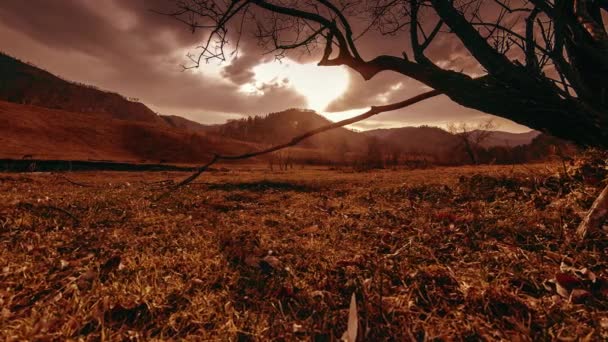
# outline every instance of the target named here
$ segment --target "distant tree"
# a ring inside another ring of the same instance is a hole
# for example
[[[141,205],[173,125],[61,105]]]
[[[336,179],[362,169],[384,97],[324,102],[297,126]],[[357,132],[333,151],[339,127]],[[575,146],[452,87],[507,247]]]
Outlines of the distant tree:
[[[452,123],[448,125],[448,131],[453,134],[459,139],[460,143],[459,147],[463,148],[469,157],[472,164],[478,164],[479,162],[477,155],[483,144],[492,134],[492,130],[496,128],[496,124],[491,119],[480,123],[475,126],[463,122],[461,123]]]
[[[280,151],[270,154],[267,159],[269,168],[272,171],[274,171],[275,164],[280,171],[286,171],[289,169],[293,169],[294,159],[288,149]]]

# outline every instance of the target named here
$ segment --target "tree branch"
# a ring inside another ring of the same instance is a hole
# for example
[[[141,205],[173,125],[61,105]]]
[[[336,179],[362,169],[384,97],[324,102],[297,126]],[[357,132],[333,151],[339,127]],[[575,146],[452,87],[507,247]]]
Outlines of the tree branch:
[[[494,49],[470,24],[454,7],[450,1],[440,0],[431,0],[433,6],[440,17],[452,30],[460,39],[467,49],[491,75],[496,75],[505,73],[513,69],[514,65],[510,62],[508,58]]]
[[[426,35],[419,21],[418,16],[421,4],[416,0],[411,0],[410,5],[410,38],[414,54],[414,58],[419,64],[429,65],[433,64],[429,58],[427,58],[424,52],[439,32],[444,22],[440,19],[434,27],[428,37]],[[419,29],[424,37],[424,42],[420,43],[418,31]]]
[[[433,90],[415,96],[400,102],[378,106],[372,106],[369,110],[362,114],[317,128],[297,136],[293,138],[288,142],[253,152],[236,155],[226,155],[214,154],[213,158],[207,163],[199,167],[195,173],[175,185],[168,191],[159,196],[157,200],[163,198],[172,192],[192,182],[197,178],[211,166],[217,162],[223,160],[239,160],[246,159],[275,152],[296,145],[302,141],[320,133],[341,127],[361,121],[381,113],[404,108],[425,100],[442,94],[442,92],[437,90]]]
[[[263,9],[276,13],[304,19],[316,22],[330,30],[336,38],[340,49],[339,53],[339,57],[344,58],[353,58],[348,51],[348,46],[345,38],[342,32],[338,28],[335,23],[326,18],[321,15],[292,8],[272,4],[262,0],[251,0],[251,2]]]
[[[316,0],[321,3],[331,10],[339,19],[343,26],[345,30],[345,37],[347,41],[351,51],[356,59],[361,60],[361,57],[357,49],[353,39],[353,32],[351,26],[349,22],[341,11],[330,2],[326,0]]]
[[[527,68],[534,72],[539,72],[540,70],[539,63],[535,51],[536,44],[534,36],[534,26],[535,20],[538,15],[541,11],[536,6],[533,11],[529,15],[526,19],[526,43],[525,47],[526,65]]]

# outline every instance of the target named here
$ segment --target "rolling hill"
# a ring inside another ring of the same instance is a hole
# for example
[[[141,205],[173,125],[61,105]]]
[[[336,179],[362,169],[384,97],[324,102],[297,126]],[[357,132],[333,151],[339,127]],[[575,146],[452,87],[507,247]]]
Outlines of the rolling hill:
[[[387,142],[407,153],[417,153],[437,155],[447,153],[459,144],[458,138],[446,131],[440,128],[434,127],[420,126],[422,127],[406,127],[386,129],[381,129],[362,132],[367,136],[377,138]]]
[[[37,67],[0,52],[0,158],[21,158],[28,155],[38,159],[64,159],[190,163],[207,160],[210,152],[231,153],[250,151],[256,148],[254,144],[206,134],[209,127],[177,116],[159,116],[142,103],[128,99],[119,94],[100,90],[95,87],[65,80]]]
[[[153,123],[159,125],[167,124],[159,116],[142,103],[130,100],[119,94],[100,90],[92,86],[67,81],[46,71],[0,52],[0,100],[16,103],[33,105],[53,109],[58,109],[72,112],[85,113],[93,113],[101,118],[119,119],[133,121]]]
[[[179,129],[181,129],[192,132],[204,134],[215,131],[221,125],[206,125],[193,121],[187,119],[183,117],[174,115],[160,115],[160,118],[164,120],[169,126]]]
[[[457,145],[458,141],[456,136],[440,128],[436,127],[420,126],[422,127],[407,127],[373,130],[362,132],[369,136],[374,136],[386,140],[392,141],[406,151],[433,151],[438,149],[444,149],[436,145],[441,145],[447,147]],[[514,133],[502,131],[492,131],[488,138],[481,143],[482,147],[488,148],[497,146],[512,147],[530,144],[534,139],[542,133],[533,130],[525,133]],[[479,132],[474,130],[473,135]]]
[[[138,162],[162,162],[185,163],[207,161],[211,152],[228,153],[251,151],[255,148],[253,144],[215,136],[207,136],[154,123],[116,119],[109,119],[96,113],[77,113],[28,105],[23,105],[0,101],[0,155],[4,158],[20,159],[27,156],[37,159],[104,160]]]
[[[328,119],[311,110],[293,109],[288,109],[284,111],[269,114],[265,116],[258,116],[230,121],[223,125],[218,126],[215,130],[219,135],[241,140],[265,144],[274,144],[286,142],[296,136],[317,128],[332,123]],[[327,153],[338,150],[345,152],[360,152],[366,149],[368,139],[365,135],[343,128],[338,128],[314,136],[302,142],[299,147],[318,149]]]

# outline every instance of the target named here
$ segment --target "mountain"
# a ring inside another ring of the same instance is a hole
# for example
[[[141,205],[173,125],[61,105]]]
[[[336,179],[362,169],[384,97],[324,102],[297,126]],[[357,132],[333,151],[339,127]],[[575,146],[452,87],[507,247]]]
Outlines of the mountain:
[[[19,158],[30,155],[37,159],[83,159],[140,162],[168,162],[189,163],[207,160],[210,152],[227,153],[247,152],[255,149],[256,145],[208,134],[212,126],[207,126],[176,116],[159,116],[142,103],[128,99],[119,94],[100,90],[95,87],[65,80],[46,71],[0,52],[0,157]]]
[[[134,100],[130,100],[116,93],[103,91],[93,86],[67,81],[46,71],[0,52],[0,100],[16,103],[33,105],[53,109],[59,109],[72,112],[89,113],[94,113],[100,117],[152,123],[159,125],[165,125],[165,121],[143,104]]]
[[[369,136],[374,136],[384,140],[390,140],[405,151],[417,151],[424,152],[440,150],[446,150],[441,146],[448,147],[458,145],[457,137],[450,133],[440,128],[436,127],[420,126],[422,127],[406,127],[386,129],[379,129],[362,132]],[[523,133],[513,133],[501,131],[491,131],[489,136],[480,145],[485,148],[500,146],[505,147],[512,147],[531,144],[530,143],[542,133],[537,131],[531,131]],[[473,131],[473,138],[482,131]]]
[[[153,123],[106,118],[95,113],[78,113],[27,105],[23,105],[0,101],[0,157],[6,158],[20,159],[25,156],[30,156],[36,159],[103,160],[139,162],[164,162],[187,163],[207,161],[211,152],[226,153],[241,153],[256,149],[255,145],[229,139],[202,135]]]
[[[265,116],[257,116],[236,120],[232,120],[223,125],[217,127],[216,131],[223,136],[241,140],[269,145],[287,142],[294,137],[314,129],[332,123],[328,119],[311,110],[289,109],[284,111],[269,114]],[[338,128],[314,136],[300,143],[299,147],[318,149],[326,153],[364,152],[367,147],[368,138],[364,135],[344,128]]]
[[[192,132],[205,134],[211,132],[216,131],[220,125],[205,125],[185,118],[180,116],[172,115],[160,115],[161,119],[162,119],[170,126],[176,128],[181,129]]]
[[[440,128],[436,127],[420,126],[422,127],[406,127],[386,129],[379,129],[362,132],[368,136],[375,137],[391,144],[406,153],[416,153],[436,155],[442,155],[451,152],[459,143],[458,138],[450,133]]]

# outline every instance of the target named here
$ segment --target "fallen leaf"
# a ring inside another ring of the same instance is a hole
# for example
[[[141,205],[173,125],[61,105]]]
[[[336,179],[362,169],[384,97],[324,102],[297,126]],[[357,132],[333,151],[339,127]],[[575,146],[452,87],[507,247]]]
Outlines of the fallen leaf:
[[[358,317],[356,299],[355,293],[353,293],[351,297],[348,320],[347,329],[342,336],[340,340],[347,342],[355,342],[357,338],[358,324]]]
[[[557,273],[555,277],[556,281],[556,283],[569,291],[573,290],[573,289],[581,286],[582,284],[579,278],[578,278],[566,273]]]
[[[279,269],[281,265],[281,261],[276,257],[269,255],[262,259],[262,261],[274,269]]]
[[[303,326],[299,324],[293,323],[293,324],[292,328],[294,333],[300,332],[303,331]]]
[[[565,288],[558,283],[556,283],[556,292],[562,297],[567,299],[570,295],[570,291]]]
[[[303,235],[310,234],[314,234],[319,232],[320,230],[318,225],[314,225],[307,227],[299,231],[299,233]]]

